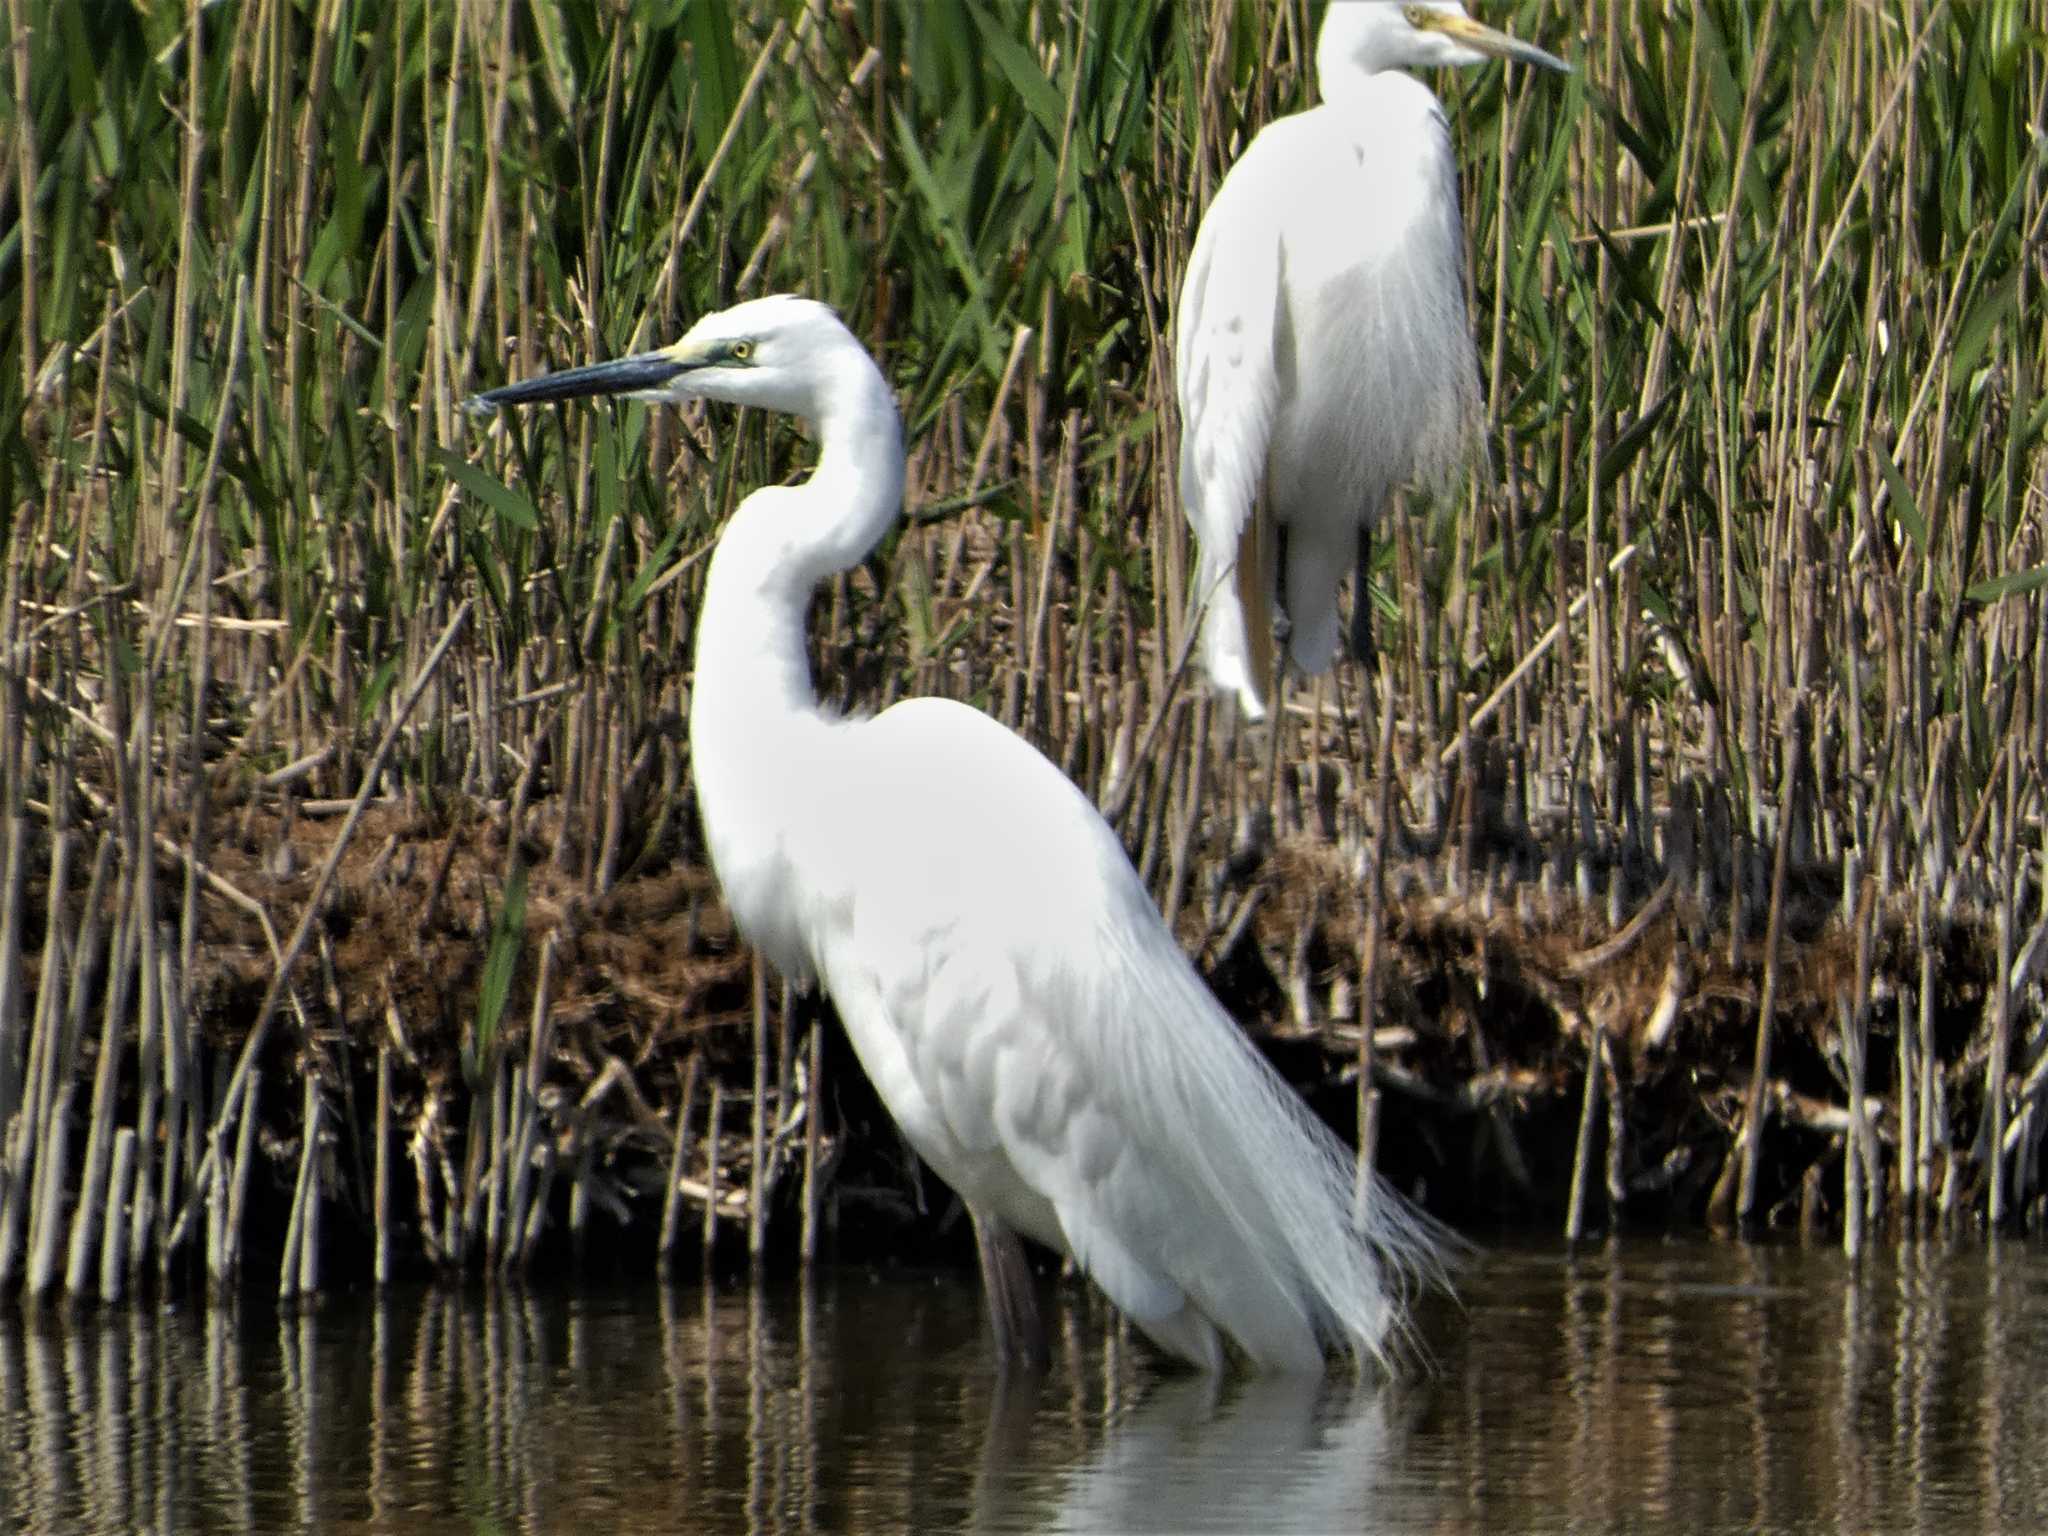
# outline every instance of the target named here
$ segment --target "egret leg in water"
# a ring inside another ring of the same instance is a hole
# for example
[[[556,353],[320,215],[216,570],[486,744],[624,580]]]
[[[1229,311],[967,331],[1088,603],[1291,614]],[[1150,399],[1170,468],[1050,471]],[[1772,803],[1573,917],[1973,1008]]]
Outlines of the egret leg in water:
[[[1327,669],[1340,641],[1337,592],[1347,568],[1365,569],[1356,536],[1378,520],[1391,493],[1412,481],[1443,488],[1479,453],[1479,377],[1465,300],[1465,250],[1448,124],[1434,95],[1403,68],[1474,64],[1492,56],[1564,71],[1561,59],[1474,21],[1459,3],[1329,0],[1315,52],[1320,105],[1268,124],[1224,177],[1201,223],[1182,285],[1176,323],[1176,384],[1182,424],[1179,487],[1200,552],[1192,601],[1201,610],[1203,663],[1213,685],[1260,719],[1274,662],[1275,600],[1281,605],[1288,658],[1307,674]],[[1362,658],[1370,651],[1368,597],[1361,579],[1353,591],[1352,650]],[[1288,556],[1271,570],[1269,521],[1286,528]]]
[[[879,1095],[916,1151],[964,1200],[978,1234],[1000,1356],[1026,1366],[1045,1359],[1020,1233],[1071,1259],[1161,1349],[1206,1371],[1220,1369],[1230,1348],[1256,1368],[1320,1370],[1328,1353],[1384,1361],[1411,1281],[1440,1273],[1433,1227],[1385,1188],[1354,1210],[1352,1156],[1245,1040],[1179,949],[1113,832],[1088,799],[1039,752],[990,717],[950,699],[912,698],[864,720],[821,708],[809,670],[804,623],[814,587],[862,560],[898,517],[905,478],[901,426],[893,394],[870,355],[826,305],[777,295],[711,315],[664,350],[516,383],[477,397],[482,407],[609,393],[676,403],[696,396],[794,413],[812,428],[819,461],[806,482],[754,490],[727,522],[709,564],[696,635],[690,718],[693,775],[710,855],[738,927],[792,981],[823,983]]]

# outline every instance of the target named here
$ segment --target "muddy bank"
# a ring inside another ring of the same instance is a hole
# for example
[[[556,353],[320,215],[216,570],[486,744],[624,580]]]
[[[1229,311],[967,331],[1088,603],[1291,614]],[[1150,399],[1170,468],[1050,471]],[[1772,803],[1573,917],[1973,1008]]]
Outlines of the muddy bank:
[[[218,815],[188,935],[180,826],[163,828],[149,879],[156,933],[130,925],[136,873],[77,830],[60,862],[48,828],[29,821],[21,946],[31,1024],[0,1226],[11,1283],[116,1295],[123,1270],[177,1285],[277,1284],[284,1294],[429,1269],[476,1272],[565,1262],[617,1268],[829,1253],[925,1257],[966,1243],[949,1195],[915,1168],[819,999],[791,994],[738,944],[709,872],[693,861],[650,859],[598,894],[542,814],[513,849],[502,809],[372,807],[346,829],[341,804],[300,803],[283,816],[256,798]],[[1355,1141],[1365,1077],[1377,1167],[1429,1209],[1459,1226],[1737,1225],[1839,1230],[1857,1188],[1862,1225],[1982,1219],[1991,1181],[1985,1087],[1995,1035],[1996,934],[1966,911],[1937,924],[1910,899],[1870,896],[1844,920],[1840,869],[1789,865],[1780,883],[1775,967],[1766,903],[1736,915],[1741,878],[1576,854],[1549,857],[1491,835],[1389,855],[1374,949],[1370,852],[1300,835],[1213,861],[1176,913],[1180,934],[1229,1008],[1328,1121]],[[2008,1072],[2009,1219],[2039,1222],[2037,1090]],[[259,1034],[281,947],[305,917],[305,940]],[[1773,1007],[1760,1106],[1750,1102],[1765,990]],[[1760,1128],[1745,1202],[1740,1148],[1751,1115]],[[1377,998],[1369,1044],[1358,1027],[1366,996]],[[2039,1027],[2008,1016],[2009,1040]]]

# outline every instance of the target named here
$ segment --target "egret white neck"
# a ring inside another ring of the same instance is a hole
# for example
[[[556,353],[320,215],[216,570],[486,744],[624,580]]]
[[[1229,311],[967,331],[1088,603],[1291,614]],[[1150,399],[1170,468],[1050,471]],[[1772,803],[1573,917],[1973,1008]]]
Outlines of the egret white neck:
[[[853,567],[872,549],[900,511],[904,471],[900,421],[884,380],[856,345],[857,367],[837,358],[815,400],[819,464],[809,479],[794,487],[766,487],[745,498],[720,538],[708,572],[696,634],[690,721],[693,777],[715,867],[739,923],[787,974],[804,977],[814,970],[800,937],[770,899],[808,861],[804,846],[812,820],[802,811],[830,800],[832,786],[821,778],[832,756],[822,739],[843,725],[820,708],[810,670],[805,623],[811,594],[819,581]]]

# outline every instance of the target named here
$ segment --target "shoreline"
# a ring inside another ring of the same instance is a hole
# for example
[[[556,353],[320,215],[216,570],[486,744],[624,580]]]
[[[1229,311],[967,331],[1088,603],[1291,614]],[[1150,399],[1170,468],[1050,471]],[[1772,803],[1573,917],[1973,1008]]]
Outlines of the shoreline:
[[[163,999],[190,999],[155,1042],[118,1029],[114,1071],[99,1072],[98,1027],[70,1046],[68,1079],[32,1042],[28,1091],[69,1135],[42,1134],[0,1194],[9,1282],[29,1295],[116,1296],[149,1275],[159,1286],[276,1287],[282,1298],[413,1273],[504,1273],[575,1256],[631,1270],[752,1256],[807,1264],[821,1252],[943,1254],[960,1233],[943,1186],[917,1174],[821,1000],[789,992],[736,943],[709,870],[677,861],[593,895],[536,834],[522,840],[523,894],[512,933],[503,818],[479,806],[449,818],[375,805],[351,829],[274,1030],[250,1053],[250,1027],[271,976],[270,934],[287,931],[336,845],[332,816],[266,814],[256,800],[219,815],[189,975],[179,975],[178,913],[166,900],[155,948]],[[1378,1171],[1449,1225],[1586,1234],[1631,1229],[1796,1230],[1853,1244],[1876,1229],[1952,1228],[1982,1219],[1990,1170],[1975,1152],[1996,952],[1989,921],[1965,912],[1919,949],[1910,899],[1865,900],[1866,961],[1818,865],[1789,878],[1778,963],[1767,981],[1762,913],[1746,923],[1736,955],[1727,907],[1710,918],[1697,900],[1712,871],[1607,866],[1593,903],[1560,855],[1531,880],[1515,850],[1410,853],[1388,867],[1378,954],[1367,960],[1371,888],[1354,851],[1298,834],[1251,858],[1208,862],[1176,925],[1212,987],[1319,1115],[1356,1146],[1364,1075]],[[59,945],[74,956],[47,1008],[32,985],[30,1016],[101,1022],[110,994],[142,986],[106,973],[113,926],[88,920],[81,837],[70,835]],[[1738,1218],[1740,1150],[1761,993],[1769,985],[1776,1019],[1751,1212]],[[47,913],[55,840],[30,834],[46,868],[27,882],[29,956],[51,953]],[[2039,1227],[2044,1200],[2017,1159],[2018,1226]],[[241,1116],[231,1072],[249,1053],[258,1113]],[[177,891],[184,871],[159,848],[156,890]],[[1359,1007],[1377,998],[1369,1059],[1361,1056]],[[54,1236],[42,1211],[52,1171],[62,1187]],[[143,1056],[162,1063],[163,1092],[143,1093]],[[1922,975],[1940,987],[1926,1020],[1913,1004]],[[1936,1071],[1921,1067],[1924,1024]]]

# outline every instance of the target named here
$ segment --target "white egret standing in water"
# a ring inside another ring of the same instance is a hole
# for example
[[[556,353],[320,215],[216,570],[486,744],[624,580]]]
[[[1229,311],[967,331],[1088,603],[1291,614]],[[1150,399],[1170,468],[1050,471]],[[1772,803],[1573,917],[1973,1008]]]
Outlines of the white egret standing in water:
[[[1177,318],[1176,377],[1181,418],[1180,495],[1200,549],[1194,602],[1204,607],[1202,651],[1210,681],[1258,719],[1273,672],[1274,598],[1282,600],[1289,656],[1306,673],[1327,669],[1340,643],[1336,593],[1344,572],[1356,568],[1352,647],[1363,656],[1370,638],[1365,572],[1368,534],[1390,494],[1408,481],[1448,484],[1476,450],[1480,411],[1477,366],[1464,297],[1464,241],[1448,126],[1435,96],[1401,68],[1474,64],[1490,56],[1565,70],[1563,60],[1474,21],[1459,3],[1329,0],[1315,52],[1320,106],[1269,123],[1227,173],[1202,220],[1184,279]]]
[[[1428,1224],[1383,1190],[1353,1213],[1351,1156],[1249,1044],[1180,951],[1111,829],[1081,792],[1028,743],[977,710],[940,698],[908,699],[871,718],[841,717],[820,706],[808,667],[805,622],[812,589],[864,558],[899,515],[905,468],[898,409],[878,367],[827,306],[782,295],[712,314],[662,350],[510,385],[478,397],[485,407],[607,393],[675,403],[696,396],[790,412],[807,421],[820,446],[816,470],[802,485],[756,489],[726,524],[709,565],[696,635],[689,731],[695,787],[712,860],[738,926],[789,979],[822,981],[873,1084],[912,1146],[962,1198],[976,1230],[1001,1355],[1041,1363],[1046,1353],[1019,1232],[1074,1260],[1126,1316],[1168,1352],[1209,1371],[1221,1367],[1226,1341],[1259,1368],[1320,1369],[1327,1351],[1383,1358],[1407,1280],[1436,1266]]]

